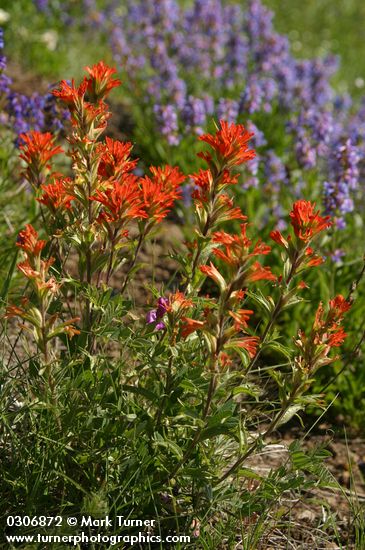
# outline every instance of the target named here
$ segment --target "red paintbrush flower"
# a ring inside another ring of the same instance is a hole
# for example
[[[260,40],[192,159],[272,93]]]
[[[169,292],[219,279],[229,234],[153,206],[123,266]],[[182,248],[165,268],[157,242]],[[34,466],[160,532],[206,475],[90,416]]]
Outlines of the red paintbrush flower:
[[[248,238],[246,233],[247,229],[247,224],[241,224],[241,235],[232,235],[222,231],[214,233],[213,238],[213,242],[221,244],[224,246],[224,251],[218,248],[214,249],[213,253],[223,261],[229,265],[238,267],[242,265],[245,261],[251,257],[259,255],[265,255],[269,253],[271,249],[271,247],[260,241],[257,242],[253,249],[251,249],[252,241]]]
[[[52,94],[57,97],[67,105],[71,111],[79,104],[80,100],[84,98],[88,85],[88,80],[85,76],[80,85],[76,88],[74,80],[73,78],[71,84],[64,80],[60,81],[59,88],[52,91]]]
[[[88,128],[93,124],[95,130],[104,130],[107,125],[107,120],[110,118],[111,114],[108,109],[108,105],[104,101],[100,101],[97,103],[84,102],[83,107],[83,119],[81,123],[82,126]],[[80,126],[80,121],[75,118],[72,121],[73,126]]]
[[[229,367],[233,364],[233,362],[229,355],[227,353],[223,352],[221,352],[219,356],[219,361],[222,368],[225,369]]]
[[[103,191],[97,190],[94,196],[90,197],[91,200],[101,203],[104,207],[102,214],[99,221],[103,221],[119,223],[136,218],[144,218],[147,216],[144,210],[144,204],[141,199],[140,192],[137,183],[137,176],[128,173],[123,182],[114,181],[112,186]]]
[[[190,318],[184,317],[182,318],[181,331],[181,335],[184,339],[185,338],[195,331],[204,327],[205,323],[205,322],[192,319]]]
[[[205,275],[209,277],[217,283],[221,290],[222,291],[226,288],[226,284],[225,280],[221,274],[213,264],[214,263],[210,262],[210,265],[203,265],[199,266],[200,271]]]
[[[236,339],[232,339],[230,343],[232,345],[246,350],[251,358],[252,358],[256,355],[258,344],[259,346],[260,339],[259,337],[253,336],[244,336]]]
[[[261,280],[265,280],[276,281],[277,277],[271,272],[271,268],[267,266],[266,267],[262,266],[259,262],[254,262],[254,263],[250,268],[250,274],[248,275],[246,280],[249,282],[255,282]]]
[[[198,173],[194,173],[189,176],[193,181],[196,186],[206,193],[212,190],[214,179],[212,174],[209,169],[203,170],[204,169],[199,169]],[[238,175],[232,175],[229,170],[224,170],[220,177],[216,182],[217,190],[221,190],[225,187],[229,185],[233,185],[237,184],[238,180]]]
[[[170,295],[168,299],[168,304],[166,307],[166,311],[170,312],[171,311],[177,312],[181,313],[184,310],[189,308],[193,306],[192,300],[186,298],[185,294],[179,291],[177,291]]]
[[[23,309],[19,307],[14,305],[9,305],[11,306],[7,306],[4,318],[8,319],[9,318],[15,317],[19,317],[23,318],[26,314],[26,311]]]
[[[308,267],[312,267],[320,265],[324,263],[324,259],[320,256],[316,255],[311,247],[307,247],[305,251],[305,256],[308,258],[306,262],[306,266]]]
[[[270,238],[280,245],[287,249],[288,249],[289,245],[288,240],[284,238],[284,237],[279,230],[275,230],[270,232]]]
[[[226,221],[237,219],[242,221],[247,220],[247,216],[244,215],[239,207],[233,207],[234,202],[227,194],[222,194],[217,197],[216,202],[216,207],[214,216],[220,223]]]
[[[46,185],[42,185],[41,187],[43,194],[38,198],[36,200],[41,203],[48,207],[53,213],[60,209],[71,209],[71,202],[75,197],[70,193],[70,189],[72,181],[71,178],[64,178],[62,179],[56,179],[53,183]]]
[[[209,144],[214,150],[217,156],[218,160],[228,168],[235,165],[239,165],[255,157],[255,151],[248,148],[248,143],[254,134],[247,131],[243,125],[230,124],[224,120],[220,120],[220,128],[215,135],[209,134],[205,134],[199,137],[200,140]],[[199,156],[210,162],[212,156],[208,153],[200,153]]]
[[[105,139],[105,143],[98,144],[98,153],[101,155],[98,170],[99,175],[105,178],[113,178],[117,179],[127,172],[130,172],[137,164],[137,160],[131,160],[130,156],[133,145],[129,142],[123,142],[107,137]]]
[[[248,326],[247,322],[250,318],[251,316],[254,312],[251,310],[249,310],[240,309],[235,312],[231,311],[229,311],[229,315],[234,319],[235,323],[234,322],[234,327],[237,332],[242,331],[244,331]]]
[[[330,308],[330,314],[331,318],[337,322],[342,320],[344,315],[351,307],[351,303],[346,300],[343,296],[339,294],[329,302]]]
[[[79,335],[81,332],[80,330],[76,328],[71,324],[65,324],[63,327],[63,333],[64,331],[71,340],[75,335]],[[70,323],[72,322],[70,321],[69,321]],[[78,317],[77,319],[79,319]]]
[[[43,248],[45,247],[46,241],[42,240],[38,240],[38,234],[36,230],[28,223],[23,230],[18,234],[16,245],[27,253],[34,256],[38,256]]]
[[[302,330],[299,330],[295,343],[301,354],[295,359],[296,363],[302,370],[310,372],[314,371],[321,366],[331,363],[337,357],[331,358],[328,357],[332,347],[339,347],[344,341],[347,335],[341,325],[345,314],[350,309],[351,305],[342,295],[337,295],[334,299],[330,300],[327,314],[321,302],[318,306],[310,335],[306,336]]]
[[[45,166],[46,166],[49,160],[55,155],[63,152],[62,147],[54,145],[55,138],[50,132],[44,133],[36,131],[30,131],[32,132],[20,134],[20,138],[23,142],[20,146],[21,152],[20,157],[29,165],[35,165],[39,171]]]
[[[206,170],[198,169],[200,170],[196,173],[192,174],[189,176],[193,181],[194,185],[195,185],[201,189],[202,191],[207,192],[211,190],[213,183],[213,177],[211,171],[207,169]]]
[[[346,339],[347,335],[344,331],[343,327],[340,327],[328,337],[328,339],[327,343],[330,348],[334,347],[338,347],[343,344],[344,340]]]
[[[18,264],[17,267],[21,273],[27,277],[27,278],[34,279],[40,278],[40,272],[32,268],[28,259]]]
[[[175,200],[181,198],[181,192],[180,185],[184,182],[185,177],[177,167],[172,167],[167,165],[163,168],[149,167],[153,177],[145,176],[139,180],[140,194],[146,218],[150,221],[159,223],[166,217],[172,206]]]
[[[117,72],[115,68],[108,67],[102,60],[100,62],[91,67],[85,67],[85,69],[89,74],[91,78],[88,79],[88,90],[93,100],[102,99],[100,98],[106,97],[113,88],[119,86],[122,82],[118,79],[113,79],[113,75]]]
[[[290,213],[291,221],[295,233],[298,238],[307,243],[315,236],[332,225],[329,216],[321,217],[319,214],[319,210],[315,212],[315,203],[311,203],[310,201],[300,200],[294,203],[292,212]]]

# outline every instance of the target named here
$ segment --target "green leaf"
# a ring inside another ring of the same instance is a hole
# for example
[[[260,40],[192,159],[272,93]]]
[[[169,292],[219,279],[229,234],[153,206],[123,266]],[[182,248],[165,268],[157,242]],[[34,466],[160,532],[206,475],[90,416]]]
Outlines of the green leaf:
[[[253,479],[260,480],[262,479],[260,475],[258,473],[251,469],[247,468],[242,468],[238,470],[237,474],[239,477],[243,477],[249,479]]]
[[[135,395],[140,395],[144,397],[153,402],[157,401],[158,400],[158,396],[149,390],[146,389],[138,386],[122,385],[122,390],[127,392],[137,394]]]
[[[223,405],[214,415],[210,417],[208,423],[208,427],[214,426],[220,423],[225,419],[231,416],[232,416],[235,406],[235,404],[229,401]]]
[[[274,340],[275,341],[271,341],[264,345],[265,349],[271,349],[285,356],[286,358],[290,360],[291,358],[291,350],[280,343],[278,341]]]
[[[154,441],[155,445],[163,447],[171,451],[180,461],[183,457],[183,452],[181,448],[174,442],[168,439],[163,439],[161,435],[160,434],[156,432],[155,435],[155,439]]]
[[[0,296],[1,300],[5,300],[7,296],[10,284],[16,264],[19,249],[17,249],[15,253],[11,264],[8,272],[1,289],[1,293]]]
[[[232,393],[234,397],[235,396],[242,394],[246,394],[251,396],[255,398],[256,401],[258,401],[258,398],[261,393],[261,392],[260,388],[259,388],[253,384],[244,384],[246,385],[241,385],[234,388]]]
[[[277,428],[278,427],[286,423],[299,411],[303,409],[303,406],[300,404],[295,404],[290,406],[281,418],[277,424]]]
[[[247,291],[247,296],[251,298],[254,302],[260,306],[261,306],[270,316],[273,311],[275,307],[275,303],[273,301],[271,297],[267,298],[263,294],[260,290],[255,291],[257,292]]]
[[[219,435],[225,435],[234,436],[232,432],[232,425],[229,424],[231,423],[223,424],[225,423],[210,427],[209,427],[203,430],[202,431],[199,441],[202,441],[206,439],[210,439]],[[237,439],[236,436],[235,439]]]

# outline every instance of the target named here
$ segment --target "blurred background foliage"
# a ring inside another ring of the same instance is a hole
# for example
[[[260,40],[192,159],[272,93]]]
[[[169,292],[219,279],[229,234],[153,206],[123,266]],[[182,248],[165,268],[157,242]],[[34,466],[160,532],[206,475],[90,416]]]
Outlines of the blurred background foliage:
[[[298,58],[321,56],[331,53],[341,56],[341,62],[335,83],[340,91],[348,91],[358,96],[363,94],[365,83],[365,3],[359,0],[263,0],[264,4],[273,10],[275,27],[278,32],[288,35],[293,51]],[[32,0],[2,0],[0,8],[9,14],[9,19],[0,16],[0,22],[6,30],[8,38],[7,52],[11,59],[18,62],[24,67],[50,79],[76,77],[81,74],[83,66],[94,62],[96,58],[103,57],[110,60],[111,54],[101,36],[89,29],[90,39],[86,45],[79,27],[68,26],[66,35],[63,31],[64,27],[63,22],[53,17],[51,27],[48,18],[38,11]],[[69,4],[73,7],[75,14],[80,10],[81,1],[73,0]],[[106,4],[105,0],[97,1],[97,6],[102,10]],[[52,3],[57,9],[63,2],[57,1]],[[190,5],[189,1],[180,0],[181,5]],[[119,0],[119,6],[123,6],[123,0]],[[245,1],[236,3],[245,5]]]
[[[346,91],[358,96],[364,94],[365,76],[365,3],[360,0],[307,0],[303,2],[299,0],[264,0],[265,4],[274,11],[275,26],[278,31],[288,35],[292,45],[293,52],[299,57],[323,56],[330,52],[341,57],[341,61],[336,84],[339,90]]]

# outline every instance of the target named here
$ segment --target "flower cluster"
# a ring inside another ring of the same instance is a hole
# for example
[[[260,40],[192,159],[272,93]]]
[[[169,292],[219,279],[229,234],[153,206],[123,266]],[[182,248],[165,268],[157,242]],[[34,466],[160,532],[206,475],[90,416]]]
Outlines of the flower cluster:
[[[57,236],[56,248],[61,257],[64,246],[75,245],[79,260],[79,276],[87,285],[104,283],[108,284],[113,272],[121,262],[127,263],[128,267],[123,287],[125,288],[136,261],[138,253],[150,231],[167,216],[176,200],[181,196],[180,186],[186,178],[178,168],[167,165],[163,167],[150,167],[149,174],[138,176],[134,173],[138,160],[131,158],[132,143],[122,142],[108,137],[104,140],[100,139],[110,115],[105,99],[120,82],[115,76],[116,71],[101,61],[93,66],[86,68],[87,74],[79,84],[62,80],[53,94],[69,109],[72,131],[68,137],[69,147],[68,154],[72,160],[74,176],[69,177],[55,171],[53,165],[54,157],[64,151],[55,143],[55,139],[51,134],[34,131],[22,135],[21,157],[27,165],[24,174],[34,189],[37,201],[48,210],[49,216],[44,213],[49,235]],[[83,321],[83,327],[89,331],[93,316],[90,302],[86,299]],[[129,234],[130,225],[134,225],[133,235]],[[137,230],[137,245],[134,239]]]
[[[21,134],[20,137],[22,143],[20,146],[21,153],[20,158],[24,160],[26,164],[26,169],[24,174],[28,182],[36,188],[42,186],[50,175],[51,169],[50,161],[52,157],[63,152],[61,147],[55,145],[55,137],[50,133],[43,133],[36,131],[32,131],[27,134]]]
[[[197,331],[203,335],[209,351],[209,368],[213,374],[220,365],[227,367],[232,361],[229,354],[234,350],[247,354],[248,361],[254,361],[281,310],[295,300],[295,293],[307,285],[303,282],[292,284],[296,276],[306,268],[319,265],[323,260],[312,248],[314,240],[331,225],[328,216],[323,217],[312,202],[301,200],[296,201],[290,214],[292,233],[285,236],[278,230],[272,231],[271,238],[283,249],[284,271],[279,277],[264,262],[272,248],[260,239],[251,239],[247,218],[234,203],[232,190],[238,183],[238,169],[255,160],[255,152],[249,144],[255,135],[242,125],[221,119],[215,133],[203,133],[198,139],[206,148],[197,154],[206,166],[189,176],[195,187],[192,194],[196,220],[195,239],[188,245],[190,254],[182,263],[184,288],[158,300],[157,307],[148,313],[146,322],[168,334],[172,346],[178,338],[185,339]],[[135,267],[138,254],[150,231],[165,219],[177,199],[181,198],[181,185],[186,178],[176,166],[150,167],[148,175],[140,176],[135,173],[137,160],[131,158],[132,144],[110,138],[100,139],[110,115],[105,99],[120,82],[115,76],[116,71],[102,62],[86,68],[87,74],[80,83],[62,81],[53,93],[68,107],[73,130],[68,137],[73,176],[66,176],[53,170],[54,157],[63,152],[51,134],[34,131],[22,135],[21,157],[26,165],[25,176],[34,189],[38,203],[49,211],[42,212],[55,254],[60,264],[73,247],[78,257],[79,279],[83,286],[82,330],[93,350],[92,328],[99,316],[89,297],[92,288],[106,288],[116,268],[123,262],[127,267],[121,290],[123,294]],[[48,310],[62,283],[48,273],[55,259],[42,259],[41,254],[46,245],[31,225],[19,234],[18,244],[27,257],[17,267],[33,284],[38,304],[32,305],[25,301],[22,308],[10,306],[6,315],[22,317],[33,325],[39,347],[48,362],[47,342],[60,333],[78,334],[72,324],[76,319],[56,324],[59,314],[49,315]],[[252,289],[257,283],[268,284],[279,290],[279,299],[276,304],[270,297],[265,303],[272,318],[260,337],[248,324],[254,312],[249,305]],[[329,347],[342,340],[335,330],[333,325],[343,319],[333,313],[324,319],[318,312],[316,322],[323,338],[330,333]],[[200,295],[204,284],[209,286],[208,278],[216,284],[213,297]],[[233,220],[240,221],[240,231],[228,232],[222,225]],[[204,307],[196,309],[196,301],[203,302]],[[272,156],[272,165],[279,164]]]
[[[324,259],[315,253],[311,245],[312,241],[324,230],[332,226],[329,216],[322,217],[315,209],[315,204],[304,200],[299,200],[294,204],[293,209],[290,214],[291,222],[294,232],[294,239],[290,234],[286,239],[279,230],[275,230],[270,233],[270,237],[284,249],[287,255],[289,261],[288,266],[284,275],[284,280],[288,283],[295,272],[297,273],[305,268],[317,266],[323,263]]]
[[[339,347],[344,341],[347,336],[341,324],[344,318],[345,313],[350,309],[351,305],[342,295],[338,295],[330,301],[328,310],[326,313],[322,303],[318,306],[311,332],[308,336],[302,331],[299,331],[295,344],[299,351],[299,355],[296,358],[296,366],[302,371],[312,374],[320,367],[333,361],[335,359],[328,357],[330,350],[335,347]]]
[[[258,256],[267,256],[272,248],[259,239],[255,243],[248,237],[246,217],[233,203],[227,192],[230,185],[237,183],[237,179],[231,168],[251,161],[256,154],[249,147],[248,142],[253,136],[242,126],[221,121],[215,134],[205,134],[199,139],[208,144],[213,152],[198,153],[209,167],[191,176],[196,186],[193,196],[195,200],[195,210],[198,227],[197,237],[192,247],[192,270],[187,276],[189,283],[187,289],[199,289],[202,284],[201,275],[212,279],[218,288],[219,299],[206,299],[202,318],[183,317],[182,335],[186,337],[196,331],[202,332],[214,359],[210,368],[215,371],[218,361],[227,364],[227,350],[239,348],[246,351],[252,362],[260,345],[260,337],[249,334],[248,321],[254,311],[246,307],[248,292],[253,283],[268,281],[280,288],[280,295],[276,304],[269,300],[265,302],[267,310],[271,312],[271,319],[262,335],[262,344],[268,336],[275,321],[282,309],[296,301],[296,293],[307,286],[303,281],[293,284],[294,278],[305,269],[320,265],[324,260],[311,247],[320,234],[331,226],[329,216],[321,216],[314,203],[303,200],[296,201],[290,214],[292,233],[286,237],[278,230],[272,231],[270,235],[274,242],[284,249],[284,273],[278,277],[258,260]],[[231,234],[219,228],[222,222],[240,218],[243,222],[239,233]],[[153,321],[160,325],[166,303],[162,301],[154,312]],[[212,255],[216,261],[206,262]]]
[[[24,252],[25,259],[17,265],[19,270],[30,282],[36,297],[35,303],[31,302],[29,298],[23,297],[21,307],[12,305],[7,307],[5,318],[19,317],[33,327],[33,333],[36,343],[43,355],[46,363],[51,359],[48,344],[54,337],[66,334],[71,338],[81,332],[72,325],[80,318],[73,318],[66,321],[59,321],[60,313],[47,313],[60,290],[60,284],[49,272],[55,260],[52,256],[47,259],[42,259],[42,252],[46,245],[46,241],[38,239],[38,232],[29,224],[19,233],[16,245]],[[29,328],[26,324],[24,328]]]
[[[160,297],[157,302],[157,308],[149,311],[146,317],[146,322],[149,324],[154,324],[155,330],[163,330],[167,328],[164,319],[167,319],[167,326],[173,327],[181,318],[185,311],[193,306],[193,302],[189,299],[180,291],[177,291],[169,295],[168,298]]]
[[[324,259],[313,248],[331,224],[314,203],[302,199],[295,201],[289,216],[291,224],[283,235],[280,228],[270,234],[280,254],[281,273],[272,260],[273,249],[262,240],[256,224],[248,224],[248,218],[233,201],[240,171],[255,160],[251,128],[222,119],[214,132],[203,132],[197,140],[202,150],[197,154],[204,166],[190,175],[195,223],[190,240],[173,258],[181,267],[173,290],[151,289],[157,297],[157,305],[148,314],[133,306],[134,296],[128,284],[138,266],[136,262],[146,240],[167,216],[180,196],[185,177],[177,166],[151,166],[143,176],[132,157],[132,145],[103,136],[110,114],[105,99],[119,83],[114,70],[102,62],[86,68],[87,74],[80,83],[62,81],[53,94],[69,108],[71,123],[66,154],[73,160],[69,174],[55,172],[53,161],[62,152],[52,134],[35,131],[22,135],[21,157],[25,164],[25,178],[30,182],[48,240],[40,240],[37,231],[29,224],[19,233],[17,244],[25,258],[17,265],[33,292],[26,292],[20,306],[9,305],[5,316],[21,318],[21,329],[30,329],[39,353],[34,355],[34,368],[29,375],[34,389],[39,384],[44,395],[40,413],[44,424],[44,407],[51,411],[50,421],[64,434],[64,409],[58,407],[60,398],[68,395],[76,377],[79,386],[67,415],[71,416],[80,398],[87,431],[90,432],[89,404],[94,402],[99,411],[101,398],[109,412],[115,409],[119,421],[122,411],[145,411],[136,427],[138,438],[145,433],[154,452],[162,443],[165,455],[158,464],[154,482],[159,499],[172,485],[183,468],[185,486],[198,478],[195,474],[201,467],[203,485],[214,470],[219,485],[260,448],[267,437],[294,412],[315,400],[312,395],[305,396],[313,371],[333,360],[330,351],[342,344],[346,336],[341,324],[351,304],[340,295],[331,300],[328,309],[320,303],[312,329],[300,331],[293,343],[277,321],[283,310],[301,301],[300,292],[307,286],[299,277],[305,269],[320,265]],[[210,461],[209,455],[216,452],[216,437],[224,438],[233,449],[236,444],[237,458],[234,464],[224,451]],[[258,403],[251,413],[242,415],[240,392],[254,396]],[[284,353],[286,361],[272,364],[273,354],[266,363],[264,354],[274,347],[275,353]],[[132,414],[124,421],[116,443],[139,415]],[[110,392],[104,390],[113,384],[124,396],[110,403]],[[267,399],[267,372],[277,384],[269,387],[276,397]],[[112,275],[118,268],[122,277],[114,290]],[[63,347],[49,345],[61,336]],[[190,464],[194,467],[194,480],[189,481]],[[280,165],[272,156],[272,172]],[[205,18],[205,1],[199,5]],[[111,351],[114,358],[104,359]],[[133,300],[125,299],[125,290]],[[70,343],[67,337],[78,336]]]
[[[233,201],[227,193],[227,188],[237,183],[237,176],[232,172],[232,168],[246,163],[255,157],[255,152],[249,148],[249,140],[254,136],[241,125],[230,124],[221,119],[220,125],[215,134],[203,134],[199,139],[209,145],[212,152],[202,152],[198,154],[206,163],[208,168],[190,176],[197,187],[193,195],[195,202],[195,209],[199,232],[193,247],[192,272],[188,275],[192,288],[201,286],[203,280],[200,276],[209,277],[218,285],[219,291],[218,305],[214,300],[208,300],[204,312],[204,319],[199,320],[184,316],[183,321],[182,334],[184,338],[197,330],[201,331],[204,335],[214,359],[210,369],[215,370],[217,366],[216,362],[226,356],[226,349],[239,348],[246,350],[250,357],[254,357],[259,340],[258,336],[247,335],[247,322],[254,311],[242,308],[245,297],[244,289],[248,284],[262,280],[276,281],[275,276],[268,267],[264,267],[252,258],[270,253],[270,247],[259,241],[254,245],[247,235],[247,223],[242,223],[240,235],[232,235],[222,230],[216,231],[224,221],[235,219],[246,220],[240,209],[233,206]],[[202,257],[209,256],[209,249],[213,252],[214,256],[225,264],[228,273],[226,278],[213,263],[201,264]]]
[[[335,221],[338,228],[343,228],[345,225],[345,215],[353,211],[354,207],[354,203],[353,196],[358,187],[358,183],[360,175],[359,164],[362,157],[358,147],[349,139],[345,140],[341,140],[333,146],[330,158],[330,174],[331,180],[324,182],[324,202],[327,211],[336,216]]]

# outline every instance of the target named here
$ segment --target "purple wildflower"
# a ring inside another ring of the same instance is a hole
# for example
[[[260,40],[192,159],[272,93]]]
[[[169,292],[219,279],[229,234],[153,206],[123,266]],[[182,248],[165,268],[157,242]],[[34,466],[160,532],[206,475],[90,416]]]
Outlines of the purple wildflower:
[[[344,215],[353,211],[354,207],[353,194],[357,189],[359,177],[359,164],[361,157],[359,149],[349,138],[345,141],[341,140],[333,146],[332,153],[330,160],[330,180],[324,183],[324,201],[327,212],[335,216],[335,220],[338,228],[345,227]]]
[[[337,264],[342,262],[342,258],[346,255],[344,250],[340,249],[336,249],[331,255],[331,259],[334,263],[338,263]]]
[[[157,304],[157,308],[148,312],[146,316],[146,320],[147,324],[151,324],[156,323],[155,330],[161,330],[165,329],[165,323],[161,320],[165,314],[167,310],[168,304],[169,303],[167,298],[159,297]]]
[[[178,123],[176,109],[171,105],[155,105],[154,110],[157,120],[160,125],[162,135],[165,136],[169,144],[175,146],[179,144],[180,140],[178,132]]]

